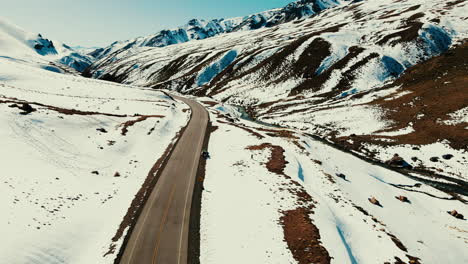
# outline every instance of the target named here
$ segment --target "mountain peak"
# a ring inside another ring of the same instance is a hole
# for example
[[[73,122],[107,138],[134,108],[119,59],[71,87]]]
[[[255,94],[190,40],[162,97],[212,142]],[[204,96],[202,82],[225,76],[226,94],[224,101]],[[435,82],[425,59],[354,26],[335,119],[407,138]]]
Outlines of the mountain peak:
[[[156,34],[131,40],[115,43],[104,49],[96,57],[101,58],[112,53],[125,51],[135,47],[163,47],[183,43],[194,40],[199,40],[213,37],[222,34],[241,31],[255,30],[261,28],[270,27],[300,19],[316,14],[325,9],[337,6],[344,2],[348,2],[350,0],[301,0],[291,3],[282,8],[273,9],[241,17],[223,19],[225,18],[213,19],[209,21],[194,18],[188,21],[186,25],[169,30],[162,30]]]

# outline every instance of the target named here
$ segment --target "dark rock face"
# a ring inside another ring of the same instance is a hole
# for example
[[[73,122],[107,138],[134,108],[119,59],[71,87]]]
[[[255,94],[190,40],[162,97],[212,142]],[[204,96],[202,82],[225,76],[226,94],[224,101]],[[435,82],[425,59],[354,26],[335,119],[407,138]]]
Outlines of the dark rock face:
[[[446,154],[442,156],[443,159],[448,160],[452,159],[454,156],[451,154]]]
[[[439,158],[437,157],[432,157],[431,156],[430,161],[434,162],[438,162],[439,160]]]
[[[385,67],[387,70],[389,75],[393,77],[398,77],[404,71],[404,67],[397,61],[391,57],[387,56],[383,56],[382,58],[382,62]]]
[[[23,111],[19,113],[22,115],[27,115],[33,112],[38,111],[36,109],[32,107],[29,103],[23,103],[21,106],[16,104],[13,104],[8,107],[13,108],[17,108],[21,110]]]
[[[399,195],[401,196],[396,196],[394,197],[402,202],[409,203],[410,203],[409,199],[405,196]]]
[[[341,173],[337,173],[336,176],[342,179],[346,180],[346,175],[345,175]]]
[[[37,110],[33,108],[30,104],[26,103],[24,103],[19,109],[23,110],[22,115],[26,115],[31,113]]]
[[[58,54],[57,50],[56,50],[54,45],[53,42],[47,39],[41,38],[43,37],[39,34],[37,39],[29,41],[38,54],[42,55],[57,54]]]
[[[69,55],[64,57],[60,59],[60,63],[67,65],[75,69],[80,72],[82,72],[92,64],[94,62],[89,58],[84,56],[76,52],[74,52]]]
[[[103,128],[100,128],[96,129],[96,130],[102,133],[107,133],[107,130]]]
[[[448,211],[449,214],[454,217],[458,219],[464,220],[462,219],[464,219],[464,215],[457,212],[457,210],[451,210],[453,211]]]
[[[386,164],[393,167],[398,167],[408,169],[412,169],[413,167],[409,164],[402,158],[397,154],[395,154],[390,160],[386,161]]]

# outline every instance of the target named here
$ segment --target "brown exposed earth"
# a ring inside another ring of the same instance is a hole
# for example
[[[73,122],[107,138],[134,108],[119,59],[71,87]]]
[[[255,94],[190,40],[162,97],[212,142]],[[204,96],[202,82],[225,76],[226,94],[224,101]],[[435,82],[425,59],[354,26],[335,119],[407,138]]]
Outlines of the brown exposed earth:
[[[285,159],[284,154],[284,150],[283,148],[279,146],[275,146],[269,143],[265,143],[261,145],[248,147],[249,150],[259,150],[270,149],[271,151],[271,155],[268,162],[266,164],[267,169],[271,172],[276,174],[283,175],[284,173],[284,169],[286,166],[287,162]]]
[[[177,134],[173,139],[171,144],[168,146],[163,154],[156,162],[149,172],[147,177],[142,186],[134,198],[116,233],[112,239],[112,243],[109,248],[109,249],[104,256],[115,253],[116,248],[116,244],[122,237],[127,229],[130,228],[127,234],[130,234],[142,210],[144,204],[155,185],[162,171],[161,169],[168,160],[168,158],[173,150],[178,138],[183,134],[185,128],[184,126]],[[115,263],[119,263],[122,256],[123,250],[118,255],[114,262]],[[124,238],[124,242],[121,248],[125,248],[125,247],[128,242],[128,236]]]
[[[310,212],[305,208],[299,208],[297,209],[283,212],[283,217],[280,219],[284,229],[284,234],[289,248],[293,254],[294,258],[301,264],[307,264],[311,263],[322,264],[330,264],[331,258],[326,249],[321,244],[319,231],[315,225],[311,221],[309,216]]]
[[[145,116],[140,116],[135,120],[131,120],[127,121],[122,124],[121,123],[122,130],[121,128],[121,133],[124,137],[128,132],[128,128],[134,125],[139,122],[142,122],[150,118],[164,118],[164,116],[160,115],[143,115]]]
[[[404,91],[410,93],[394,99],[395,94],[390,95],[371,102],[370,105],[381,107],[386,112],[386,118],[395,124],[389,129],[381,132],[394,131],[413,125],[414,132],[408,134],[396,136],[357,135],[352,138],[355,143],[354,148],[358,148],[365,142],[386,146],[391,145],[409,144],[420,145],[430,144],[443,140],[447,140],[452,148],[468,150],[468,131],[464,128],[468,126],[467,122],[451,125],[442,122],[451,119],[449,114],[461,109],[468,107],[468,96],[467,92],[468,84],[468,43],[464,43],[444,54],[413,67],[394,83],[384,89],[397,86],[401,86],[399,93]],[[350,137],[342,137],[335,140],[346,140]],[[381,138],[393,139],[384,143]]]
[[[219,120],[218,121],[219,123],[231,125],[246,131],[250,133],[252,135],[258,138],[259,139],[263,139],[264,137],[264,136],[250,128],[231,122],[227,122]]]
[[[286,161],[283,148],[269,143],[247,147],[248,150],[256,151],[269,149],[271,152],[268,162],[265,164],[268,171],[284,177],[291,181],[291,184],[285,189],[296,196],[298,208],[282,211],[282,216],[279,221],[283,228],[284,234],[284,238],[295,260],[302,264],[314,263],[323,264],[329,264],[331,260],[329,253],[323,246],[320,241],[321,237],[318,229],[313,223],[310,217],[314,212],[315,202],[303,187],[297,182],[291,179],[291,177],[285,174],[284,170],[288,162]]]
[[[36,102],[33,102],[22,100],[15,98],[6,98],[2,100],[0,100],[0,104],[15,104],[20,105],[27,104],[31,106],[33,105],[37,106],[66,115],[102,115],[114,117],[127,117],[127,115],[120,115],[116,114],[104,113],[92,111],[84,111],[73,109],[69,109],[57,107],[40,103]]]

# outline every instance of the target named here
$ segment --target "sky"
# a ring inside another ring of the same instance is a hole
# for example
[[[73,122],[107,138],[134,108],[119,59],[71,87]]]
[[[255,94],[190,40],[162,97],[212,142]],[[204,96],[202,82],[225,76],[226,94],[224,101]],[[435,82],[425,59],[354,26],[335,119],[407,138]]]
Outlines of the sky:
[[[46,38],[59,41],[72,46],[97,47],[104,47],[117,40],[125,40],[155,33],[160,30],[173,28],[183,25],[193,18],[205,19],[224,18],[243,16],[270,9],[284,6],[293,0],[168,0],[49,0],[45,1],[31,0],[16,0],[12,1],[2,0],[0,15],[26,30],[35,33],[40,33]]]

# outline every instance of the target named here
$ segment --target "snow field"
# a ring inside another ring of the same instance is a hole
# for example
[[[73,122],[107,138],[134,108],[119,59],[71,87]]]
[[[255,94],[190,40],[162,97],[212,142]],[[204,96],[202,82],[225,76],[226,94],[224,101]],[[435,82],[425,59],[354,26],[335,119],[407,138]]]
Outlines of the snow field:
[[[2,172],[0,176],[1,210],[3,215],[0,226],[0,233],[5,240],[0,252],[0,263],[113,263],[122,240],[115,242],[117,250],[108,253],[114,236],[135,195],[148,175],[149,171],[188,120],[190,113],[181,111],[189,108],[184,104],[173,100],[160,92],[97,81],[48,72],[27,65],[1,59],[0,71],[3,78],[0,82],[0,101],[14,101],[0,104],[0,125]],[[30,102],[35,111],[27,115],[20,115],[20,109],[8,107],[14,103]],[[128,126],[126,136],[122,135],[125,122],[139,119],[133,114],[148,115],[158,115]],[[68,115],[52,107],[76,111],[74,115]],[[42,103],[46,107],[31,103]]]

